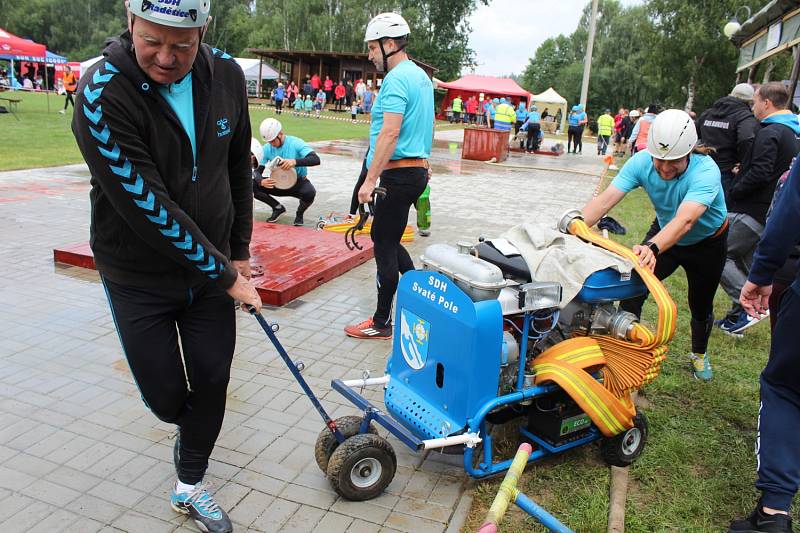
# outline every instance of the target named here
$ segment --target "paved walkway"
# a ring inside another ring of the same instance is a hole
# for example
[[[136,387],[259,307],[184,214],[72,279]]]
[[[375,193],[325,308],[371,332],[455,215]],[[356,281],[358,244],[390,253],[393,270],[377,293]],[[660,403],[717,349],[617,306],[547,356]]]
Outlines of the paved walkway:
[[[53,246],[88,240],[88,172],[82,164],[67,167],[0,173],[0,252],[5,266],[0,273],[0,458],[0,532],[121,531],[144,532],[195,531],[194,525],[170,510],[167,500],[173,479],[171,426],[159,422],[143,405],[128,371],[96,272],[52,264]],[[458,530],[470,503],[461,461],[437,454],[415,455],[393,440],[400,467],[386,494],[370,502],[354,503],[337,498],[313,460],[313,446],[322,422],[252,318],[241,313],[225,423],[207,475],[239,531],[358,532],[393,531],[435,532]],[[478,235],[495,235],[524,220],[555,221],[562,212],[589,200],[598,178],[569,172],[569,167],[599,174],[600,160],[589,155],[554,157],[512,155],[509,164],[547,166],[558,171],[535,171],[463,161],[444,142],[434,155],[432,190],[433,235],[408,246],[415,258],[430,243],[477,239]],[[380,376],[390,345],[387,341],[355,341],[343,335],[342,326],[370,315],[374,305],[374,262],[369,262],[305,295],[285,308],[264,310],[268,319],[281,323],[280,338],[293,358],[306,362],[305,376],[334,417],[355,411],[329,388],[331,378],[360,376],[364,369]],[[319,194],[306,219],[346,209],[366,146],[359,141],[316,143],[324,164],[310,172]],[[269,209],[258,205],[255,217],[263,221]],[[379,390],[366,395],[380,402]],[[297,206],[291,198],[285,202],[290,211]]]

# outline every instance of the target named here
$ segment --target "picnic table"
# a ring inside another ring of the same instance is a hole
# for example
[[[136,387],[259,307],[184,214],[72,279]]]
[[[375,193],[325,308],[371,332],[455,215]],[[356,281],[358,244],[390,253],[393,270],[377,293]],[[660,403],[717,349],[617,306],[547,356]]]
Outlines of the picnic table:
[[[4,101],[8,103],[8,107],[10,112],[16,117],[16,113],[18,110],[18,105],[22,100],[21,98],[13,96],[0,96],[0,104]]]

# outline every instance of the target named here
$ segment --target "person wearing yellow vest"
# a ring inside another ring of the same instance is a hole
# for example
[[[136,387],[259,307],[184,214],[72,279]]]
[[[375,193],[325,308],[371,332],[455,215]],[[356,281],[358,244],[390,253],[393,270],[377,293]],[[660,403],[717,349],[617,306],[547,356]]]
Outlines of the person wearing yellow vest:
[[[462,113],[463,109],[463,101],[461,95],[457,95],[451,102],[454,121],[457,122],[461,122]]]
[[[610,114],[610,109],[605,109],[604,114],[597,118],[597,124],[598,129],[597,144],[597,149],[598,155],[605,155],[614,129],[614,119]]]
[[[62,109],[59,114],[65,114],[69,104],[71,103],[74,109],[75,106],[73,96],[77,89],[78,83],[76,75],[74,74],[69,66],[65,66],[65,70],[63,80],[63,86],[66,93],[66,98],[63,111]]]
[[[512,126],[516,120],[516,111],[512,106],[508,104],[506,98],[501,98],[496,110],[494,122],[494,129],[505,131],[510,131]]]

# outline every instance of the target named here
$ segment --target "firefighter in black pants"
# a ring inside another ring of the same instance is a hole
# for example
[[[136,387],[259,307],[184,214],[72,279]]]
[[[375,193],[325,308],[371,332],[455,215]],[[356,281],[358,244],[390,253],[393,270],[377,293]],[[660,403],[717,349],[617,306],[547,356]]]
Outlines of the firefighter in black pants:
[[[414,267],[410,256],[400,243],[411,206],[424,191],[428,180],[428,159],[431,150],[434,120],[433,90],[430,78],[408,58],[405,49],[410,31],[407,23],[401,16],[394,13],[383,13],[372,19],[367,27],[365,39],[371,60],[378,70],[387,73],[371,112],[370,144],[357,188],[357,203],[368,203],[380,178],[380,186],[386,189],[386,196],[376,200],[374,218],[371,231],[377,270],[378,302],[373,316],[357,324],[346,326],[345,331],[348,336],[363,339],[388,339],[392,337],[391,316],[392,303],[400,275]]]

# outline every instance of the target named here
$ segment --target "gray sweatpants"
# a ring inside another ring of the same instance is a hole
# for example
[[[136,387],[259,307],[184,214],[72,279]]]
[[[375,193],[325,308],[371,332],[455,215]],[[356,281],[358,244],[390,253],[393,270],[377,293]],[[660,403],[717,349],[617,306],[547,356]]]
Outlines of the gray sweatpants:
[[[727,253],[726,261],[720,283],[722,287],[732,300],[732,305],[727,316],[734,320],[742,309],[739,303],[739,297],[743,286],[746,281],[752,264],[754,251],[764,229],[763,225],[752,217],[743,213],[728,213],[728,219],[729,223]]]

